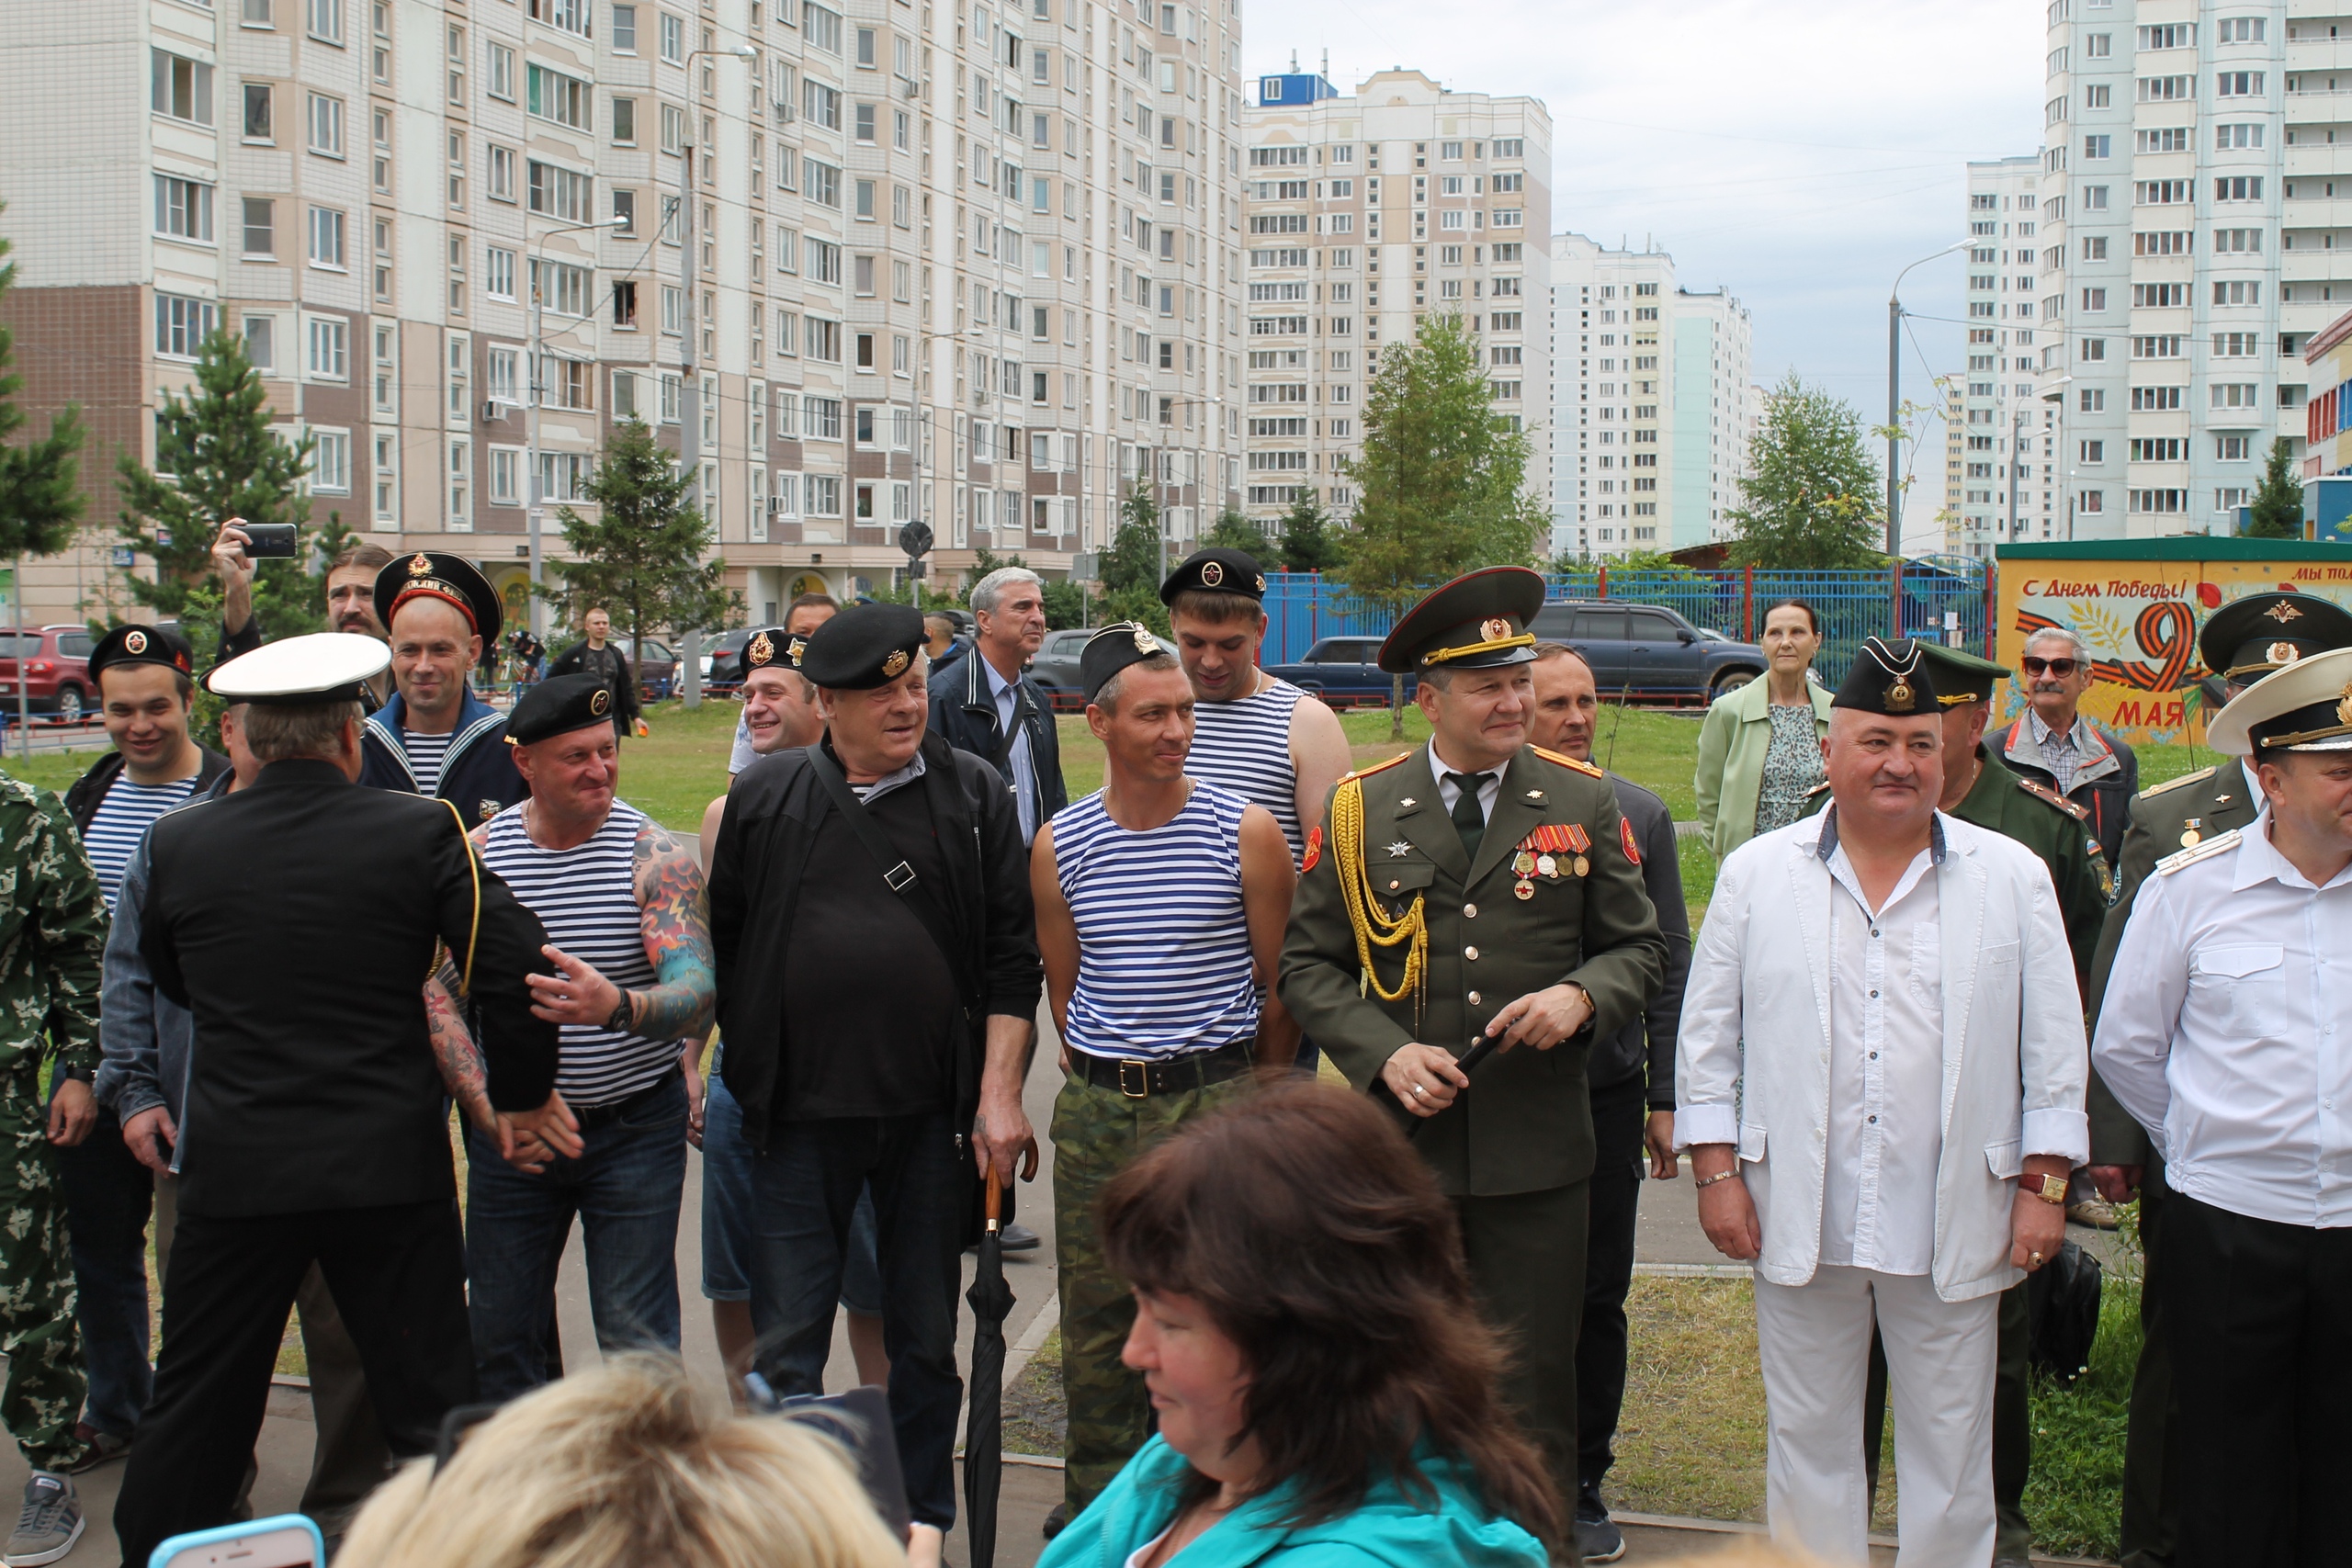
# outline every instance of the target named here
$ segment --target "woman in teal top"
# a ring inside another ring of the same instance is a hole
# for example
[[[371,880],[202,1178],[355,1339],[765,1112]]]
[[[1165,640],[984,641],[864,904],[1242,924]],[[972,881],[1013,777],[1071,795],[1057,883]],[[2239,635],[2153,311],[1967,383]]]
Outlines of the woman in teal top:
[[[1102,1236],[1113,1270],[1134,1284],[1138,1312],[1123,1357],[1148,1385],[1159,1431],[1046,1549],[1038,1568],[1544,1568],[1564,1531],[1539,1451],[1498,1402],[1499,1348],[1471,1292],[1452,1208],[1391,1120],[1363,1096],[1303,1084],[1256,1094],[1196,1122],[1144,1155],[1112,1182],[1102,1199]]]

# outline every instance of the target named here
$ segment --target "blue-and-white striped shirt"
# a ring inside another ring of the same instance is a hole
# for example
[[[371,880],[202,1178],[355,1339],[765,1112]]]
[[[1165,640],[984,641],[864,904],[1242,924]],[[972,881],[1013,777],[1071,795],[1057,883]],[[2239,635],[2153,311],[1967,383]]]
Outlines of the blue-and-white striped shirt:
[[[409,767],[416,781],[419,794],[430,797],[437,793],[447,756],[457,733],[453,730],[434,734],[425,734],[411,730],[401,730],[401,743]]]
[[[1282,829],[1295,863],[1305,853],[1305,836],[1296,804],[1297,779],[1289,747],[1293,712],[1305,692],[1286,682],[1272,678],[1265,690],[1234,702],[1201,702],[1194,706],[1195,736],[1186,764],[1187,773],[1267,808]]]
[[[1058,883],[1072,913],[1080,950],[1078,981],[1068,1010],[1067,1043],[1103,1057],[1150,1060],[1223,1045],[1255,1034],[1260,1005],[1242,896],[1238,830],[1248,802],[1224,788],[1196,781],[1191,798],[1170,822],[1149,831],[1130,831],[1110,818],[1099,792],[1055,815],[1051,824]]]
[[[482,853],[483,863],[505,881],[516,898],[541,919],[552,945],[588,964],[623,991],[650,989],[659,980],[648,954],[635,885],[635,845],[647,818],[633,807],[616,800],[606,823],[584,843],[565,851],[549,851],[530,840],[526,826],[528,802],[507,808],[491,822]],[[566,1024],[561,1028],[556,1088],[574,1109],[616,1103],[660,1082],[680,1062],[680,1044],[594,1026]]]
[[[135,784],[126,773],[118,775],[106,792],[84,837],[84,848],[97,875],[107,908],[113,908],[127,864],[149,826],[161,816],[191,799],[197,784],[196,775],[153,786]]]

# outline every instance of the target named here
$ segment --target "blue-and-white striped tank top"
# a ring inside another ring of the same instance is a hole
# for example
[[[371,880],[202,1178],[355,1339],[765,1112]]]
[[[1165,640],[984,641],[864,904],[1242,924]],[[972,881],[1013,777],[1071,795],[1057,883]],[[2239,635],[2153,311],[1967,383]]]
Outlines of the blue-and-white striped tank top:
[[[1295,706],[1306,693],[1287,682],[1273,678],[1263,691],[1236,701],[1195,705],[1195,737],[1185,765],[1188,774],[1220,786],[1268,809],[1283,830],[1295,863],[1304,855],[1305,837],[1296,805],[1296,776],[1288,745]]]
[[[647,818],[635,808],[616,800],[606,823],[584,843],[565,851],[549,851],[531,841],[526,828],[527,801],[502,812],[489,825],[482,862],[507,884],[515,897],[540,919],[553,945],[590,964],[622,990],[645,990],[659,983],[657,973],[648,955],[635,886],[635,844]],[[557,1089],[574,1109],[614,1104],[660,1082],[680,1061],[681,1044],[591,1026],[565,1024],[560,1031]]]
[[[1081,949],[1078,979],[1068,1010],[1067,1043],[1076,1049],[1109,1058],[1161,1059],[1254,1035],[1259,1007],[1242,896],[1238,829],[1247,801],[1222,787],[1197,781],[1185,806],[1168,824],[1147,832],[1125,829],[1109,817],[1099,792],[1057,813],[1051,823],[1058,883],[1072,912]]]

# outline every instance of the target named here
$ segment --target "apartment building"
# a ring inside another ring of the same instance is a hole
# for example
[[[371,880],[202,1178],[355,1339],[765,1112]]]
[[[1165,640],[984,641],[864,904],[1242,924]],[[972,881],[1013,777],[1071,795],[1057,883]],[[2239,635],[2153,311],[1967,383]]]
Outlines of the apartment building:
[[[1550,125],[1546,106],[1533,98],[1449,91],[1415,70],[1377,72],[1345,96],[1319,74],[1261,76],[1245,117],[1247,514],[1270,525],[1308,491],[1342,519],[1355,504],[1354,488],[1337,465],[1362,450],[1362,401],[1384,344],[1408,343],[1428,312],[1459,313],[1478,333],[1494,408],[1531,434],[1530,483],[1549,467],[1549,434],[1543,400],[1549,375],[1547,338]]]
[[[2041,159],[2025,155],[1967,164],[1966,375],[1953,379],[1943,412],[1947,426],[1943,548],[1985,559],[2000,543],[2064,537],[2064,511],[2055,474],[2059,412],[2041,400],[2038,377],[2041,353],[2058,341],[2041,321]]]
[[[1726,288],[1693,293],[1679,287],[1672,255],[1656,249],[1610,249],[1580,234],[1562,233],[1552,238],[1551,320],[1554,553],[1597,557],[1689,547],[1728,538],[1756,414],[1750,372],[1752,330],[1748,311]]]
[[[316,439],[311,503],[395,548],[451,548],[478,558],[520,611],[535,490],[548,557],[562,558],[555,512],[581,496],[616,422],[642,416],[674,450],[693,426],[701,495],[750,615],[771,620],[797,592],[887,588],[907,566],[896,533],[918,517],[936,531],[935,573],[953,580],[983,546],[1058,574],[1105,541],[1125,489],[1150,481],[1180,543],[1240,496],[1240,25],[1236,0],[23,0],[5,22],[0,110],[18,170],[1,220],[20,270],[6,306],[32,409],[80,402],[90,419],[88,545],[32,572],[29,611],[43,617],[100,614],[113,552],[113,452],[151,456],[157,396],[190,384],[197,343],[216,327],[239,333],[267,378],[273,418]]]
[[[2037,387],[2060,411],[2040,457],[2061,470],[2053,517],[2063,537],[2099,538],[2228,531],[2256,487],[2271,441],[2285,436],[2300,454],[2304,435],[2302,345],[2344,309],[2333,290],[2352,284],[2352,72],[2338,71],[2339,34],[2352,38],[2352,17],[2272,2],[2200,6],[2185,0],[2053,0],[2048,10],[2048,82],[2039,208]]]

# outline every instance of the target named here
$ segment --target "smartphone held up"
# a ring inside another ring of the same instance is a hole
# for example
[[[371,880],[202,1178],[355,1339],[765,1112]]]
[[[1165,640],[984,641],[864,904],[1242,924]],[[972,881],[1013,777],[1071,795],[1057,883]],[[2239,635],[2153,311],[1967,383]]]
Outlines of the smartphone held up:
[[[250,558],[293,558],[297,549],[296,525],[290,523],[279,524],[240,523],[236,525],[247,537],[244,553]]]

